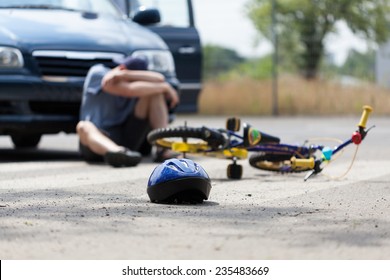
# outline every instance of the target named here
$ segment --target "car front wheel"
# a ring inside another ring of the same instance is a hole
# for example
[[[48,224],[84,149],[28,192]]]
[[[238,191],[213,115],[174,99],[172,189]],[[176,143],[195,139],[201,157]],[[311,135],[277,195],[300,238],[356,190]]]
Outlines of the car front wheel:
[[[36,148],[39,143],[42,135],[40,134],[14,134],[16,135],[11,135],[11,139],[16,149],[17,148]]]

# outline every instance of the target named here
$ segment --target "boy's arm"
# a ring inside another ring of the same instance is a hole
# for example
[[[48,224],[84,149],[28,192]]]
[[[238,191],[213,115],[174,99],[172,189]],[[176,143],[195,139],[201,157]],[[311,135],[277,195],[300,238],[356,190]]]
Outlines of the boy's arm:
[[[125,81],[131,82],[136,81],[140,81],[159,82],[163,82],[165,81],[165,77],[160,73],[152,71],[131,70],[124,70],[120,71],[121,78]]]
[[[151,82],[164,82],[165,80],[164,76],[160,73],[152,71],[129,70],[121,68],[122,67],[116,67],[107,73],[102,80],[102,87],[103,87],[108,84],[112,84],[122,82],[146,81]]]
[[[163,94],[166,99],[170,101],[170,107],[175,107],[179,102],[179,98],[177,93],[168,83],[164,82],[157,82],[141,81],[137,80],[132,82],[125,81],[121,81],[113,83],[108,83],[103,86],[104,91],[111,94],[129,98],[134,97],[145,97],[154,95],[159,94]]]

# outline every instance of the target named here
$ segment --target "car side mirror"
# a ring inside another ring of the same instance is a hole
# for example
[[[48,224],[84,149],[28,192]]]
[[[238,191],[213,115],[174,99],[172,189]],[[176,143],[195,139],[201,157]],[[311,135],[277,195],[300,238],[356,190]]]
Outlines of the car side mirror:
[[[150,9],[139,10],[133,17],[133,21],[139,24],[144,25],[149,25],[159,23],[161,20],[161,18],[159,10],[152,8],[148,8]]]

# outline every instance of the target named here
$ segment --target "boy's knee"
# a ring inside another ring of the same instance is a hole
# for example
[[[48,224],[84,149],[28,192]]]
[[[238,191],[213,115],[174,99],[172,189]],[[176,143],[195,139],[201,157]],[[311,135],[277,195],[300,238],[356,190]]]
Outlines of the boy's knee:
[[[76,126],[76,131],[78,134],[82,133],[82,130],[83,132],[85,126],[85,122],[83,121],[79,121]]]
[[[79,121],[79,122],[76,127],[76,131],[80,136],[82,135],[86,135],[90,131],[93,126],[93,124],[87,121]]]

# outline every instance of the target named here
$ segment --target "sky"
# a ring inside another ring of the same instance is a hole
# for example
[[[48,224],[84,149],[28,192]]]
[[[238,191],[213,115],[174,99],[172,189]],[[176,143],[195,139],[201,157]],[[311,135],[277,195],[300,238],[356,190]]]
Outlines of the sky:
[[[245,14],[245,5],[249,0],[192,0],[195,16],[195,22],[199,32],[203,44],[210,43],[221,45],[234,49],[240,54],[244,56],[255,56],[272,50],[271,45],[265,42],[255,48],[254,44],[256,37],[256,31],[251,22]]]
[[[272,47],[270,43],[263,40],[260,44],[255,45],[257,33],[251,22],[245,14],[245,5],[251,0],[192,0],[195,16],[195,21],[203,44],[215,44],[235,49],[241,56],[250,57],[260,56],[272,51]],[[339,36],[330,36],[328,39],[328,49],[332,54],[336,63],[339,64],[343,63],[350,48],[354,48],[360,51],[365,51],[367,46],[363,41],[355,37],[349,30],[345,24],[341,23],[339,26]]]

